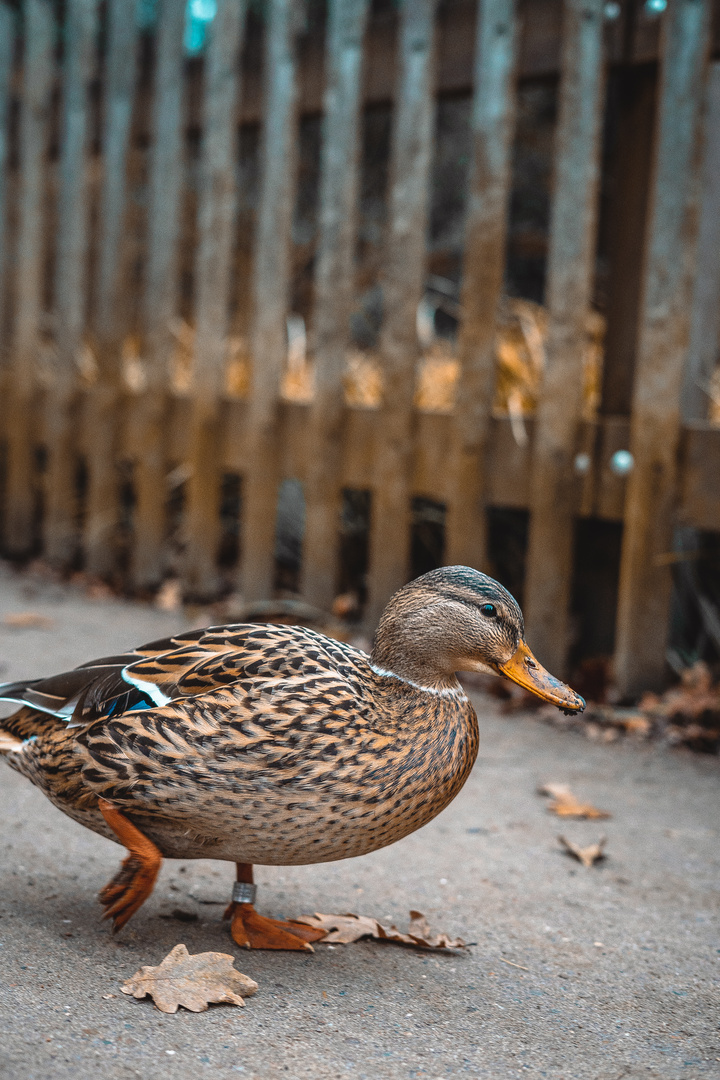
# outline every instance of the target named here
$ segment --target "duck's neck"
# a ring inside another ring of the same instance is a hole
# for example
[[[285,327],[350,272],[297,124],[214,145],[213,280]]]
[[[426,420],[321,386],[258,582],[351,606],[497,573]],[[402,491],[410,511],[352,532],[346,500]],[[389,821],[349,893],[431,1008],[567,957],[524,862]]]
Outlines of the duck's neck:
[[[371,666],[378,675],[391,676],[416,688],[435,693],[443,693],[461,691],[460,685],[442,642],[434,641],[428,632],[427,625],[420,622],[414,627],[408,618],[394,619],[386,612],[379,625],[371,657]]]

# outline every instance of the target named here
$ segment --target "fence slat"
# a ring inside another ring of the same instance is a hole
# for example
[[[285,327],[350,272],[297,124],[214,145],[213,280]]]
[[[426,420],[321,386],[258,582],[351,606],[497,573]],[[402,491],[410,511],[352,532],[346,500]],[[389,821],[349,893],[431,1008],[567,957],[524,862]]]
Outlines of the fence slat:
[[[53,378],[46,400],[45,423],[48,457],[45,484],[44,551],[49,562],[61,565],[69,563],[75,553],[77,538],[75,425],[71,423],[71,410],[76,391],[77,360],[82,342],[85,318],[89,212],[87,147],[88,137],[88,88],[94,71],[97,30],[98,0],[69,0],[66,10],[62,96],[61,149],[59,169],[58,220],[54,289],[54,317],[57,355]]]
[[[677,457],[680,426],[680,392],[689,331],[689,299],[693,267],[697,193],[699,129],[709,37],[710,0],[674,0],[665,17],[660,101],[639,344],[633,401],[630,447],[635,463],[627,489],[619,594],[615,671],[620,692],[629,695],[662,682],[672,581],[667,555],[671,547],[678,488]]]
[[[33,487],[35,433],[30,420],[41,321],[46,219],[45,212],[45,187],[51,94],[54,77],[55,26],[52,6],[45,0],[24,0],[24,63],[20,126],[20,199],[15,284],[15,313],[11,349],[11,381],[7,417],[7,457],[5,547],[10,555],[27,555],[33,543],[34,496]]]
[[[253,287],[252,374],[248,418],[248,466],[244,479],[240,578],[242,594],[249,600],[269,597],[273,585],[274,545],[278,484],[277,409],[281,374],[286,356],[286,322],[289,300],[291,232],[297,161],[297,106],[296,37],[299,6],[291,0],[272,0],[268,7],[265,53],[265,96],[262,151],[262,183],[256,236]]]
[[[101,367],[117,368],[117,357],[114,352],[127,327],[127,315],[121,281],[123,229],[127,199],[127,166],[137,65],[136,0],[108,0],[108,35],[102,140],[103,176],[98,233],[98,265],[94,323]]]
[[[102,140],[103,177],[98,228],[98,257],[97,290],[93,322],[98,364],[98,379],[88,398],[84,420],[92,448],[87,461],[87,504],[83,542],[86,570],[106,577],[115,569],[118,510],[117,459],[119,455],[119,434],[123,409],[120,363],[121,340],[127,329],[127,292],[122,288],[123,230],[127,197],[127,163],[137,62],[136,0],[110,0],[108,7],[108,36]]]
[[[390,595],[408,579],[410,537],[410,489],[414,379],[419,350],[416,326],[417,309],[424,292],[426,265],[426,240],[434,114],[435,0],[403,0],[401,19],[398,84],[395,103],[391,157],[391,184],[388,233],[383,275],[383,321],[380,340],[384,384],[383,433],[376,450],[371,518],[369,591],[367,623],[374,628]]]
[[[682,415],[685,420],[705,419],[708,411],[708,393],[710,381],[720,352],[720,60],[711,65],[708,75],[704,145],[704,159],[702,169],[702,190],[696,275],[694,287],[689,346],[682,393]]]
[[[476,33],[475,72],[472,120],[473,156],[466,227],[462,293],[462,320],[458,351],[462,371],[455,406],[455,427],[449,462],[446,539],[446,559],[449,565],[462,564],[483,568],[486,564],[487,550],[484,506],[486,482],[486,454],[495,386],[496,362],[496,322],[503,281],[508,204],[510,188],[510,160],[515,111],[513,76],[516,61],[517,29],[514,0],[480,0]]]
[[[359,165],[359,137],[361,108],[363,43],[369,5],[367,0],[330,0],[326,48],[326,81],[320,190],[319,231],[315,284],[314,337],[314,396],[311,410],[310,427],[313,452],[308,479],[303,568],[303,591],[315,605],[329,608],[337,587],[339,522],[341,507],[340,477],[344,407],[343,381],[353,296]]]
[[[203,141],[198,214],[199,236],[196,267],[196,324],[193,364],[193,403],[191,424],[184,580],[185,593],[199,598],[214,595],[218,584],[216,560],[220,523],[220,489],[218,407],[223,391],[227,346],[228,314],[236,200],[235,155],[237,142],[235,121],[239,83],[239,60],[246,11],[246,0],[220,0],[212,28],[206,55]]]
[[[6,300],[5,288],[8,254],[7,242],[8,232],[8,201],[7,197],[8,179],[7,173],[9,149],[9,104],[15,37],[15,15],[5,3],[0,3],[0,358],[4,359]]]
[[[583,389],[583,348],[594,274],[601,123],[603,99],[603,0],[566,0],[563,37],[563,64],[556,148],[555,184],[551,220],[547,291],[549,314],[545,369],[537,419],[531,483],[531,514],[525,600],[528,636],[541,661],[554,671],[562,671],[566,661],[573,535],[573,508],[577,501],[573,464],[578,445]]]
[[[134,477],[136,503],[131,575],[135,587],[148,588],[158,584],[163,574],[163,545],[166,517],[166,502],[164,421],[166,410],[168,370],[172,347],[171,323],[176,311],[178,284],[178,253],[180,230],[180,203],[182,179],[182,125],[185,6],[182,0],[159,0],[156,72],[153,108],[153,141],[149,180],[147,260],[143,299],[143,318],[145,334],[146,388],[135,403],[137,430]]]

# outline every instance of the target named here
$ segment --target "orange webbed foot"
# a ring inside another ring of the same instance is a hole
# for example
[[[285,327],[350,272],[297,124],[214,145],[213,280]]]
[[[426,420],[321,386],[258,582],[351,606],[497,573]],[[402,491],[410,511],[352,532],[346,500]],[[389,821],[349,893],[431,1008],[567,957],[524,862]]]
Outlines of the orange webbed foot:
[[[276,920],[259,915],[252,904],[232,902],[225,913],[225,918],[231,918],[231,932],[233,939],[239,946],[247,948],[304,951],[313,951],[311,942],[321,940],[327,933],[297,922]]]
[[[162,862],[162,856],[156,845],[146,837],[116,808],[106,800],[100,799],[99,805],[105,821],[129,851],[118,872],[99,894],[99,900],[105,906],[104,919],[113,918],[113,932],[119,931],[146,900],[152,891]]]

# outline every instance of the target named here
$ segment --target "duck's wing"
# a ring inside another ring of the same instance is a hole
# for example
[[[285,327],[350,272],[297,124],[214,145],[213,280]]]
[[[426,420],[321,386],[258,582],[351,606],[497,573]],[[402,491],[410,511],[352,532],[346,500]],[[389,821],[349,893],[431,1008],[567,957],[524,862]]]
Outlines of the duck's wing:
[[[368,665],[364,654],[303,628],[256,627],[209,630],[212,652],[179,673],[165,653],[132,666],[138,683],[152,684],[154,694],[176,694],[166,705],[99,719],[76,734],[84,753],[83,780],[99,795],[126,809],[175,817],[211,834],[223,805],[234,806],[239,797],[254,798],[276,785],[292,785],[293,790],[317,793],[319,785],[332,776],[334,784],[346,768],[350,777],[364,753],[377,761],[389,740],[374,724],[374,703],[367,689]],[[244,641],[242,655],[221,648],[223,637],[233,641],[240,632]]]
[[[308,675],[335,665],[342,667],[364,655],[344,643],[334,641],[306,628],[250,624],[236,624],[197,630],[146,644],[126,653],[89,662],[75,669],[46,679],[0,684],[0,699],[27,706],[74,727],[84,727],[100,719],[167,705],[179,699],[200,695],[230,686],[244,678],[291,678],[301,673]]]

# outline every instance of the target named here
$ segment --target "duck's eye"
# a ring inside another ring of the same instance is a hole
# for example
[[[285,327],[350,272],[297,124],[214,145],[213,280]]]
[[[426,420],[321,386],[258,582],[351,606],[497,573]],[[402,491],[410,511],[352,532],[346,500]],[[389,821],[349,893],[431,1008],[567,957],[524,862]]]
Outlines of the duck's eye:
[[[481,610],[484,615],[488,617],[492,617],[496,615],[496,607],[492,604],[486,604],[482,606]]]

